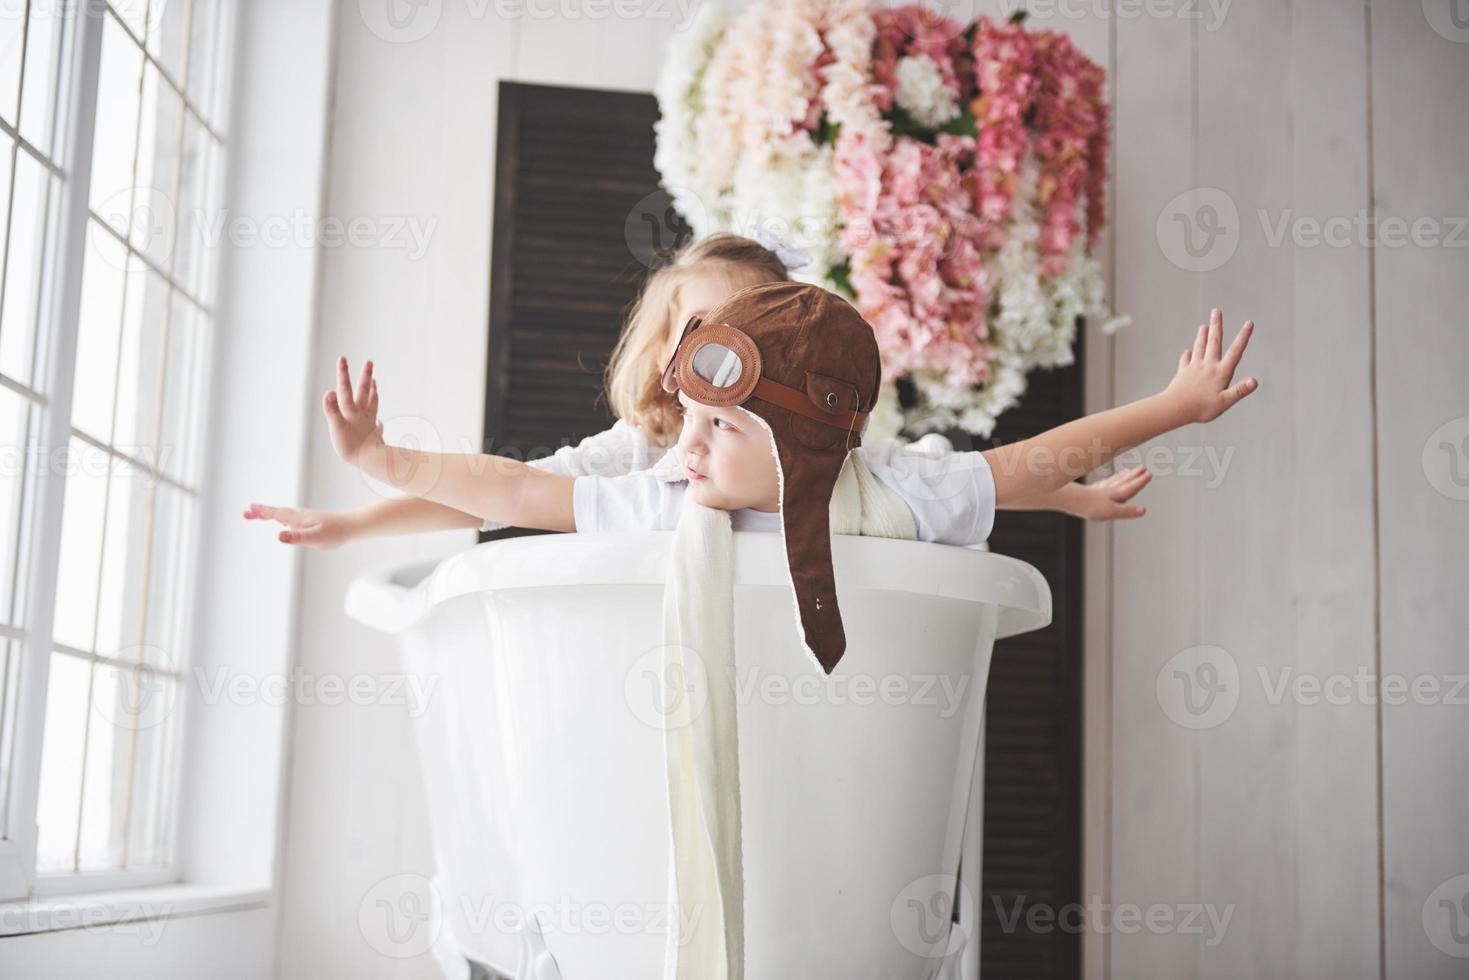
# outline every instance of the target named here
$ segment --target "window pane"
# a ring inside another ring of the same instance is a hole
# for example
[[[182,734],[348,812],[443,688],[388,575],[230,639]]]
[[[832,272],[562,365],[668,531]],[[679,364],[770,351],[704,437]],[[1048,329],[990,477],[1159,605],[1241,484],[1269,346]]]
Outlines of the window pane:
[[[99,663],[93,665],[82,785],[78,870],[99,870],[118,866],[123,859],[114,828],[121,823],[118,803],[126,799],[127,755],[130,746],[126,726],[129,715],[135,710],[129,697],[136,689],[116,667]]]
[[[0,117],[13,126],[17,119],[25,11],[25,3],[21,0],[0,0]]]
[[[23,625],[23,611],[16,606],[17,584],[16,571],[18,559],[19,533],[27,472],[30,408],[27,400],[8,389],[0,388],[0,469],[0,622]],[[0,682],[0,693],[5,689]]]
[[[199,342],[198,310],[188,299],[175,292],[168,334],[168,357],[165,367],[164,400],[156,460],[168,475],[183,482],[189,480],[195,464],[196,429],[203,424],[196,409],[199,366],[198,350]]]
[[[132,796],[137,792],[140,779],[146,787],[159,773],[149,771],[149,758],[138,758],[142,733],[169,728],[177,682],[171,677],[134,666],[99,663],[94,667],[81,813],[80,857],[79,870],[118,869],[133,863],[127,847]],[[153,739],[144,749],[157,749]]]
[[[214,241],[214,231],[220,227],[221,202],[217,190],[222,150],[218,142],[190,113],[185,121],[178,201],[178,229],[175,242],[174,278],[185,290],[205,304],[211,303],[213,297],[212,262],[219,242]]]
[[[57,92],[59,85],[62,43],[68,17],[74,5],[70,3],[38,2],[30,2],[19,129],[22,136],[49,157],[55,158],[52,141],[55,130]]]
[[[148,5],[147,0],[108,0],[108,6],[127,26],[134,35],[141,38],[146,34],[146,17]]]
[[[140,636],[146,543],[149,539],[149,510],[152,496],[151,477],[123,460],[114,459],[109,476],[109,487],[106,506],[95,651],[108,657],[130,657],[136,655],[136,645]]]
[[[84,267],[72,409],[72,426],[102,442],[110,440],[116,383],[118,355],[122,325],[128,257],[125,246],[93,219],[89,219]],[[133,277],[141,283],[142,275]]]
[[[198,311],[193,321],[195,338],[194,369],[191,394],[183,410],[192,421],[192,428],[185,443],[185,457],[180,471],[183,482],[196,489],[202,484],[210,413],[211,372],[216,324],[213,318]]]
[[[149,564],[144,631],[144,653],[155,665],[177,667],[186,662],[185,637],[181,635],[179,622],[184,592],[184,561],[188,554],[185,544],[187,521],[193,509],[194,500],[191,496],[168,484],[159,484],[156,491],[151,560]]]
[[[74,437],[70,441],[66,470],[66,485],[56,601],[54,636],[58,642],[82,650],[91,650],[95,624],[103,533],[104,511],[110,466],[107,454]]]
[[[126,829],[127,863],[130,867],[160,866],[166,863],[166,817],[170,801],[171,771],[180,684],[176,678],[152,674],[142,674],[143,681],[155,683],[157,687],[146,701],[140,699],[138,703],[150,705],[146,710],[137,712],[140,722],[131,736],[133,740],[130,812]]]
[[[137,133],[143,58],[142,52],[116,20],[109,15],[104,22],[89,201],[93,210],[123,235],[127,235],[132,205],[133,170]]]
[[[39,832],[37,865],[40,872],[70,871],[74,865],[89,698],[90,666],[88,662],[59,653],[51,653],[42,752],[42,763],[37,818]]]
[[[184,43],[188,10],[188,0],[150,0],[148,16],[149,20],[147,44],[149,53],[161,62],[163,68],[175,82],[181,82],[184,51]]]
[[[6,135],[0,132],[0,258],[4,253],[4,245],[7,235],[7,226],[10,207],[11,187],[11,176],[14,159],[15,143]],[[1,4],[7,0],[0,0]]]
[[[141,116],[130,237],[133,247],[144,253],[160,268],[169,270],[174,239],[175,183],[177,175],[183,106],[181,98],[151,63],[144,67]]]
[[[165,281],[134,256],[130,259],[121,347],[117,404],[114,422],[113,445],[122,452],[151,461],[156,459],[156,435],[161,389],[165,319],[168,309],[170,289]]]
[[[26,384],[32,384],[32,355],[44,273],[43,254],[48,245],[48,213],[58,198],[52,189],[57,185],[49,173],[26,152],[16,156],[15,191],[9,233],[4,308],[0,316],[0,371]]]

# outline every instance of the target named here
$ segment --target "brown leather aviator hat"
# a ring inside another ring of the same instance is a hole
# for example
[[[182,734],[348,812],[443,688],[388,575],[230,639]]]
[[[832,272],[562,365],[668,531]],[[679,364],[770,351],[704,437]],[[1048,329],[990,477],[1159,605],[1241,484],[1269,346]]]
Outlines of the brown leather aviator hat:
[[[832,563],[829,511],[836,482],[849,452],[861,444],[861,433],[879,393],[881,360],[873,329],[849,302],[821,287],[799,282],[773,282],[742,288],[702,317],[690,317],[661,380],[670,394],[681,390],[692,400],[715,407],[740,407],[759,417],[772,433],[778,470],[783,534],[796,602],[801,639],[828,675],[845,653],[845,636],[837,601]]]

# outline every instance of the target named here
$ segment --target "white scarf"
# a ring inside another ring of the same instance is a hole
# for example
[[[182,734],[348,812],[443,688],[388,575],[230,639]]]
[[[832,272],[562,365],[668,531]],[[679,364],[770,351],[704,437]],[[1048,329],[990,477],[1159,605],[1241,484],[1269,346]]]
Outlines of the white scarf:
[[[665,754],[671,838],[669,869],[669,930],[665,953],[664,980],[744,980],[744,905],[733,611],[732,529],[729,512],[698,506],[687,493],[672,543],[664,602],[664,691],[670,694],[665,724]],[[850,451],[834,489],[830,513],[831,533],[914,539],[918,536],[911,512],[904,500],[874,477],[858,451]]]

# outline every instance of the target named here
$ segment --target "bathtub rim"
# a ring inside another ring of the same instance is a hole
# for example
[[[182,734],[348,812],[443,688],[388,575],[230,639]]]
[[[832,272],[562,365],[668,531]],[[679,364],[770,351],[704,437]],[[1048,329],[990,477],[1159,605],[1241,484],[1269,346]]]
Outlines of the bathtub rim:
[[[344,603],[349,618],[390,635],[409,629],[437,605],[463,595],[480,592],[558,587],[663,585],[672,530],[531,535],[487,541],[440,560],[380,564],[368,568],[349,585]],[[833,559],[839,570],[840,589],[911,593],[993,604],[1000,610],[996,639],[1044,628],[1052,619],[1051,591],[1041,573],[1027,563],[985,550],[918,541],[849,535],[833,535]],[[779,533],[733,531],[735,585],[790,587]]]

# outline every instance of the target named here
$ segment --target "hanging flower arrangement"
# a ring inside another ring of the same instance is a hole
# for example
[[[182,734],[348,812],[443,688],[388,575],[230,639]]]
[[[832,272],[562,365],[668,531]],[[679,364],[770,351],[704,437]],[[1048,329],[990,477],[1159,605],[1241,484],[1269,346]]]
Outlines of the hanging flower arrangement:
[[[918,5],[876,9],[866,0],[755,0],[751,4],[707,3],[672,43],[656,92],[660,105],[655,166],[679,211],[699,236],[722,229],[760,238],[779,237],[804,249],[812,261],[792,274],[847,295],[872,325],[884,358],[884,395],[870,423],[874,434],[919,433],[956,427],[982,437],[1023,394],[1029,370],[1070,364],[1078,320],[1091,320],[1109,332],[1125,321],[1107,310],[1100,267],[1093,253],[1104,225],[1109,122],[1104,72],[1057,32],[1025,30],[1021,16],[1000,24],[983,17],[966,25]],[[908,398],[897,398],[897,381],[907,381]]]

